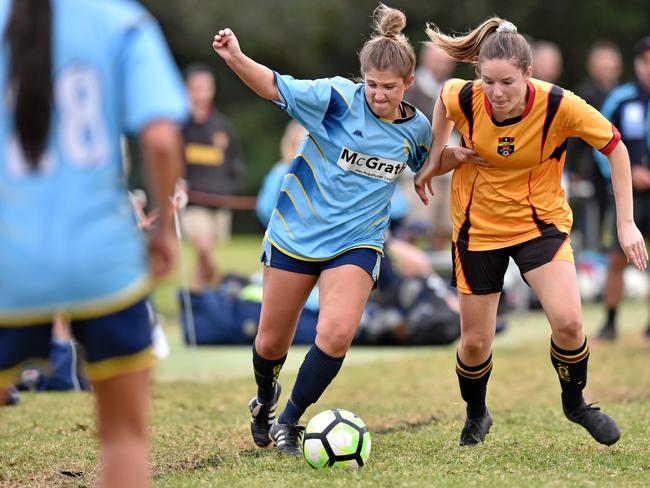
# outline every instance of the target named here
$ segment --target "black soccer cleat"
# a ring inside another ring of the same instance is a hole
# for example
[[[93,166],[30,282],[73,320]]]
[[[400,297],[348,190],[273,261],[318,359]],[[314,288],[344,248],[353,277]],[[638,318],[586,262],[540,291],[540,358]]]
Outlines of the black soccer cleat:
[[[615,326],[610,324],[605,324],[600,330],[597,335],[597,339],[604,341],[613,341],[617,339],[617,331]]]
[[[493,423],[492,418],[487,408],[483,416],[473,418],[468,415],[466,418],[465,424],[460,437],[460,446],[468,446],[483,443]]]
[[[256,445],[260,447],[265,447],[269,445],[271,441],[269,437],[269,430],[275,419],[278,402],[281,391],[281,386],[279,382],[276,382],[276,386],[275,393],[270,403],[266,404],[260,403],[257,397],[253,397],[249,403],[249,408],[251,415],[251,434]]]
[[[620,437],[620,431],[614,421],[606,414],[601,411],[599,407],[594,407],[593,404],[586,404],[584,403],[578,407],[573,409],[563,408],[565,416],[571,421],[584,427],[592,436],[597,441],[602,444],[608,445],[612,445],[618,441]]]
[[[282,424],[275,422],[271,427],[269,433],[269,438],[282,454],[300,456],[302,455],[302,438],[305,427],[303,426],[287,424]]]

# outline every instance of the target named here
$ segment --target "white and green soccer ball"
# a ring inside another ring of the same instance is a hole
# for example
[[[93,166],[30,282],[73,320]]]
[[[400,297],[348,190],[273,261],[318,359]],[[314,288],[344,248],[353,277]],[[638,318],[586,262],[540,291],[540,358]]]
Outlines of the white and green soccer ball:
[[[371,438],[366,425],[361,418],[348,411],[340,409],[333,409],[321,412],[312,418],[307,425],[303,437],[303,453],[307,461],[312,468],[319,469],[326,467],[345,467],[354,468],[364,466],[368,459],[371,451]]]

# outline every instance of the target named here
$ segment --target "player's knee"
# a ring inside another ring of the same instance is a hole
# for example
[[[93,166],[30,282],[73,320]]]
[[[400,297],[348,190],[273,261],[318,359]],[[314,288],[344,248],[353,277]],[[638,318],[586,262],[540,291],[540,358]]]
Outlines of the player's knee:
[[[339,356],[346,353],[353,339],[356,328],[351,324],[344,320],[319,320],[317,327],[317,336],[319,345],[323,348],[325,353],[335,356]]]
[[[554,334],[566,341],[570,341],[572,342],[580,338],[583,334],[583,325],[579,311],[566,311],[553,320],[553,326]]]
[[[255,347],[258,354],[263,358],[271,360],[280,358],[286,354],[290,346],[290,342],[291,338],[279,337],[276,335],[266,335],[258,333],[255,340]]]
[[[470,334],[463,336],[460,347],[467,356],[472,357],[483,357],[491,350],[492,344],[491,338],[480,334]]]

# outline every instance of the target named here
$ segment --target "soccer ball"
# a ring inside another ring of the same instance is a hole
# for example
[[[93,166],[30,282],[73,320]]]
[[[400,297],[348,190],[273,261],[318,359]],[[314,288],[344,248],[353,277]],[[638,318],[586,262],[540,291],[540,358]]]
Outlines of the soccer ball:
[[[306,427],[303,438],[303,453],[307,461],[312,468],[319,469],[326,467],[362,467],[367,462],[371,449],[371,439],[367,427],[361,418],[348,411],[340,409],[333,409],[319,413],[310,420]]]

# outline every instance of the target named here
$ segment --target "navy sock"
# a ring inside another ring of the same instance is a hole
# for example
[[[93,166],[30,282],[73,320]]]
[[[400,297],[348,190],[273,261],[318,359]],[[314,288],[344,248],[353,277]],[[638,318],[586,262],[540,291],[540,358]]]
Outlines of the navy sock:
[[[287,355],[275,360],[264,359],[256,350],[255,342],[253,345],[253,365],[256,382],[258,386],[258,400],[262,403],[269,403],[273,399],[276,383],[281,369],[286,359]]]
[[[487,385],[492,369],[492,353],[484,363],[476,366],[467,366],[463,364],[457,353],[457,362],[456,369],[462,398],[467,404],[467,413],[469,417],[476,418],[485,414],[486,410],[486,397]]]
[[[312,404],[316,402],[337,374],[341,367],[345,356],[338,358],[330,356],[322,351],[314,344],[306,355],[304,361],[301,366],[289,400],[284,410],[277,421],[283,424],[297,424],[304,411]]]

